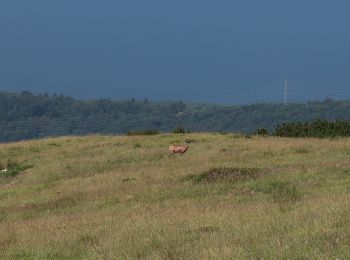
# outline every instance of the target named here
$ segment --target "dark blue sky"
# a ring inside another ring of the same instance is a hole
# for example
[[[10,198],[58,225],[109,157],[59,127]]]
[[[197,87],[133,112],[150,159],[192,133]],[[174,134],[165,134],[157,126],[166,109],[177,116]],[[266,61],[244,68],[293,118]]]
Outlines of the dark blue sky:
[[[198,0],[150,0],[144,1],[122,0],[60,0],[56,1],[40,0],[1,0],[0,8],[0,89],[11,91],[27,89],[36,92],[62,93],[79,98],[103,98],[124,99],[134,97],[138,99],[147,97],[152,100],[173,100],[227,102],[237,103],[261,100],[282,100],[284,78],[290,80],[289,93],[291,100],[314,99],[329,96],[336,98],[350,98],[350,14],[350,1],[310,0],[306,1],[232,0],[228,1]]]

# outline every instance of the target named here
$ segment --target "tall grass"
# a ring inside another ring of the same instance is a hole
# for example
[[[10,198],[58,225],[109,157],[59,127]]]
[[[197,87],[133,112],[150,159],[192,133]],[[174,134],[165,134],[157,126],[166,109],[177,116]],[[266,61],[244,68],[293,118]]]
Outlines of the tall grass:
[[[210,259],[350,259],[350,164],[348,158],[350,151],[350,139],[295,139],[253,136],[249,139],[239,135],[195,134],[182,135],[162,134],[154,136],[110,136],[66,137],[0,145],[0,163],[6,168],[8,159],[23,165],[32,165],[29,169],[20,168],[17,174],[0,179],[0,258],[20,259]],[[183,143],[187,139],[197,140],[190,143],[190,150],[183,156],[171,156],[168,152],[168,146],[173,143]]]

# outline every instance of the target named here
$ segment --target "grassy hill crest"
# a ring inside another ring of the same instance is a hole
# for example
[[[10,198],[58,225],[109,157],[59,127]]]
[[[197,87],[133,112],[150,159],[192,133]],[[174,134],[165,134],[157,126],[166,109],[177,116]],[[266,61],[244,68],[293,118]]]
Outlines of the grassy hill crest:
[[[0,258],[71,259],[121,259],[125,258],[192,259],[214,258],[221,259],[243,258],[288,259],[306,258],[317,259],[346,259],[350,257],[350,165],[348,160],[350,153],[350,138],[324,139],[299,139],[268,137],[247,137],[235,134],[163,134],[155,136],[122,136],[118,137],[97,135],[82,137],[64,137],[5,144],[0,144],[0,162],[3,169],[10,160],[23,167],[13,176],[4,175],[0,177]],[[184,143],[186,139],[194,140],[185,156],[170,155],[168,151],[169,144]]]

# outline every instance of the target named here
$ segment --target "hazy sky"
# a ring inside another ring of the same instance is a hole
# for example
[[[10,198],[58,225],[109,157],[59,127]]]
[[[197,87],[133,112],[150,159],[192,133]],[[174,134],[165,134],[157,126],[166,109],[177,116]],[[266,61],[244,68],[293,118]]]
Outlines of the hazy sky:
[[[55,0],[0,0],[0,90],[27,90],[35,92],[61,93],[80,98],[103,98],[124,99],[134,97],[138,99],[147,97],[152,100],[178,100],[232,102],[247,102],[259,100],[276,100],[282,98],[284,78],[290,81],[289,91],[291,99],[306,98],[323,98],[328,95],[337,98],[350,98],[350,1],[298,0],[291,1],[247,0],[175,0]]]

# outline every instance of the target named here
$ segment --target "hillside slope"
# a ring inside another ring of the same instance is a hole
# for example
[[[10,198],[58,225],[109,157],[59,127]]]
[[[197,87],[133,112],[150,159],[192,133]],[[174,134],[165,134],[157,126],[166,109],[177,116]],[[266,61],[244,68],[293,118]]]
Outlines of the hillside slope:
[[[0,92],[0,142],[4,142],[68,135],[85,135],[94,133],[105,134],[123,134],[131,130],[159,130],[163,132],[169,132],[177,126],[181,126],[191,131],[218,132],[252,132],[259,128],[265,128],[271,131],[278,125],[285,122],[308,121],[317,119],[336,120],[350,120],[350,101],[340,101],[326,100],[322,102],[311,102],[304,104],[292,104],[285,106],[281,104],[257,104],[242,106],[228,106],[208,104],[200,104],[177,102],[149,102],[148,100],[138,101],[133,100],[125,101],[98,100],[82,101],[60,95],[34,95],[29,92],[15,93],[8,93]]]
[[[163,135],[147,137],[118,137],[104,136],[66,137],[0,145],[0,162],[4,168],[11,161],[7,172],[1,172],[0,185],[0,258],[25,258],[46,259],[50,258],[95,259],[155,258],[162,259],[238,259],[242,258],[277,259],[350,259],[350,139],[295,139],[255,137],[247,138],[237,135],[204,134],[174,135]],[[170,156],[167,149],[170,144],[183,142],[192,138],[189,151],[183,156]]]

